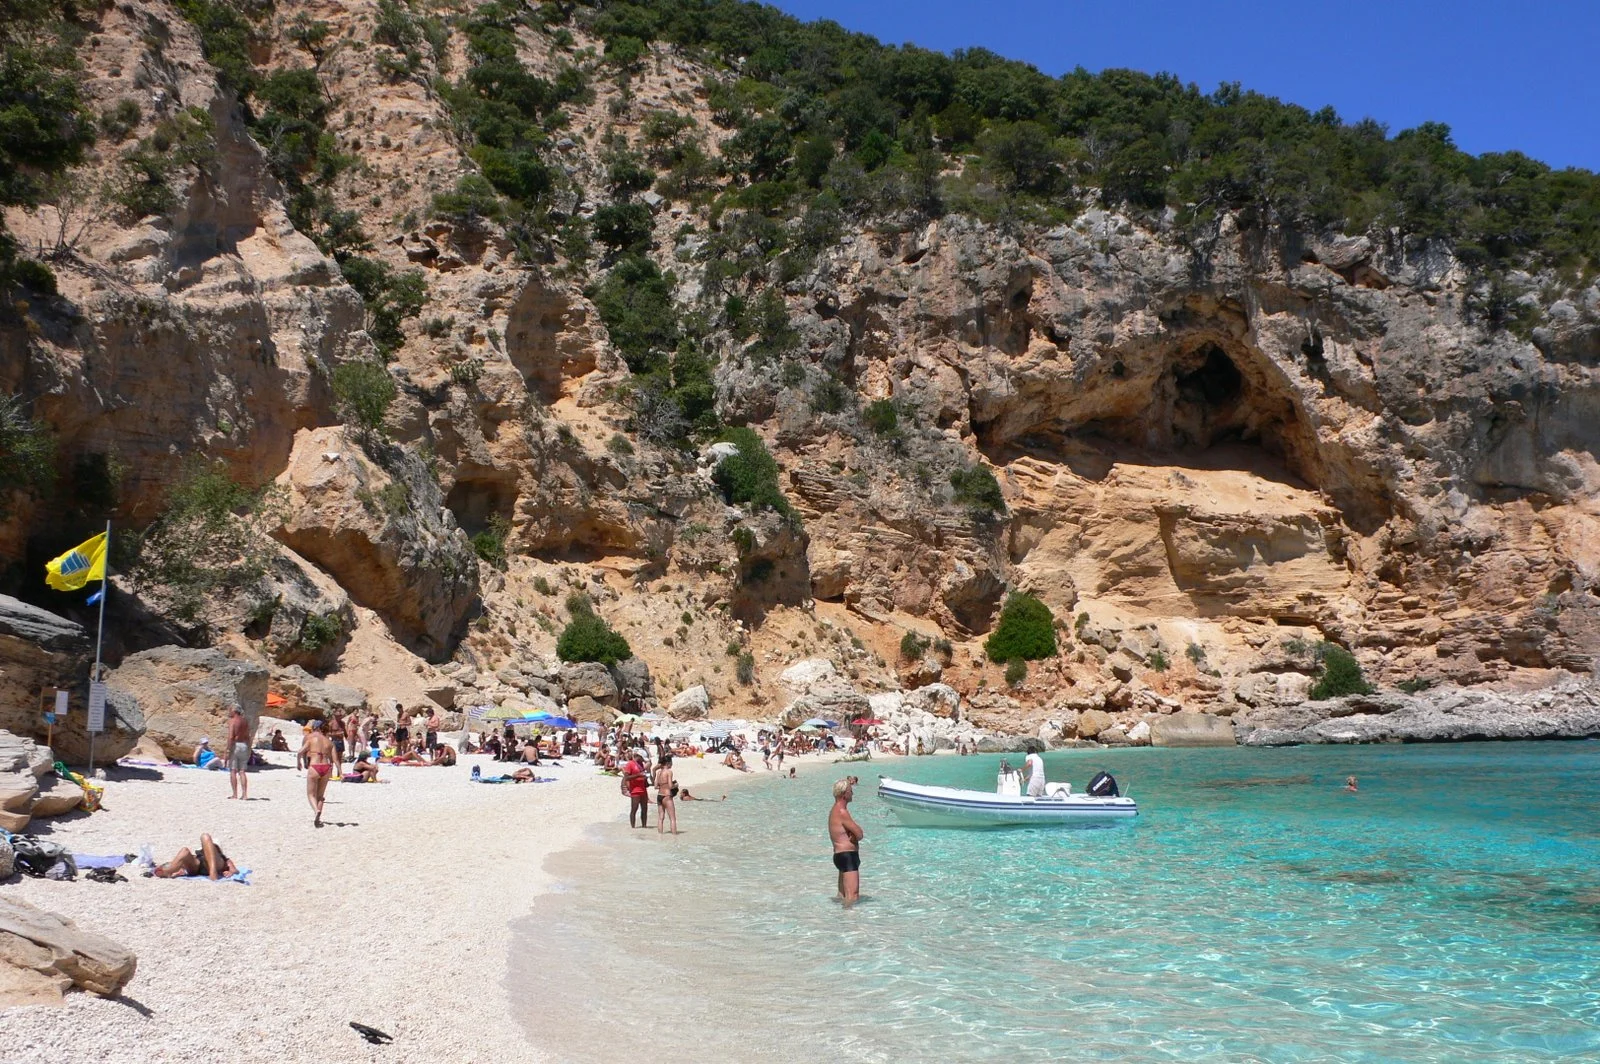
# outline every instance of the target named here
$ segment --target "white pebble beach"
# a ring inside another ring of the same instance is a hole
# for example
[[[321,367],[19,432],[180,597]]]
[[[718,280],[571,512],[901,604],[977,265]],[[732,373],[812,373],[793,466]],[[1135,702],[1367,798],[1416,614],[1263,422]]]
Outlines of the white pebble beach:
[[[591,828],[627,820],[618,780],[574,761],[535,770],[556,782],[489,785],[468,782],[471,764],[490,776],[506,768],[475,755],[450,768],[382,766],[383,784],[330,784],[324,826],[316,830],[293,754],[276,753],[271,767],[250,772],[250,801],[229,800],[227,773],[177,767],[115,769],[106,785],[103,811],[38,824],[41,835],[82,854],[134,854],[147,843],[161,862],[208,832],[240,867],[252,870],[249,884],[145,878],[129,864],[126,884],[15,878],[0,891],[68,918],[135,951],[139,968],[119,1000],[71,991],[62,1005],[0,1009],[0,1058],[11,1064],[231,1061],[515,1062],[549,1060],[512,1016],[507,976],[512,923],[555,883],[543,867],[548,856],[579,844]],[[679,782],[718,793],[737,782],[777,773],[739,774],[709,757],[676,762]],[[351,1029],[351,1020],[385,1031],[394,1043],[373,1047]]]

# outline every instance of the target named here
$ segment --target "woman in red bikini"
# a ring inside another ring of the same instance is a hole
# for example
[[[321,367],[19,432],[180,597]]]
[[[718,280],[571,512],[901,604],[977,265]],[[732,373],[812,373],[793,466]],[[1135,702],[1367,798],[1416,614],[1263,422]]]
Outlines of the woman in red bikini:
[[[307,763],[307,797],[315,813],[314,826],[320,828],[322,824],[322,818],[326,789],[336,767],[337,757],[333,744],[323,729],[323,721],[317,720],[312,723],[312,730],[306,739],[301,753]]]

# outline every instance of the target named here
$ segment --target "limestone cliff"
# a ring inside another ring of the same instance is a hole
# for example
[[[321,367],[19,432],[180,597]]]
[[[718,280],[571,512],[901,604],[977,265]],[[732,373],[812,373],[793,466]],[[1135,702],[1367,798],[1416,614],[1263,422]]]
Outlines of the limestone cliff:
[[[129,145],[170,137],[184,114],[204,124],[210,147],[167,173],[171,209],[136,218],[96,193],[5,217],[24,245],[45,249],[70,220],[74,239],[50,252],[59,290],[0,327],[0,389],[22,396],[58,441],[57,495],[17,495],[0,523],[10,588],[45,604],[36,569],[110,508],[120,528],[154,522],[197,457],[251,490],[277,485],[262,570],[212,602],[184,636],[275,667],[303,666],[381,697],[482,703],[537,694],[573,591],[585,594],[650,666],[664,697],[703,684],[714,715],[778,716],[788,702],[776,676],[794,660],[828,656],[864,690],[943,681],[965,696],[976,723],[1071,738],[1082,711],[1164,715],[1184,706],[1229,715],[1304,701],[1323,640],[1350,647],[1375,682],[1538,685],[1593,671],[1600,656],[1600,288],[1571,284],[1527,297],[1541,324],[1509,330],[1477,309],[1475,277],[1446,243],[1375,228],[1363,235],[1247,224],[1225,212],[1201,241],[1168,211],[1074,206],[1067,218],[884,217],[844,226],[790,268],[730,269],[763,240],[759,209],[711,198],[740,180],[710,165],[698,191],[617,192],[619,151],[649,157],[662,113],[681,117],[710,158],[740,150],[715,116],[733,73],[660,43],[620,76],[582,17],[563,27],[513,19],[516,63],[553,84],[578,76],[546,153],[554,191],[537,219],[447,201],[489,158],[465,132],[455,83],[479,61],[468,5],[419,5],[398,30],[394,5],[350,0],[259,7],[249,59],[257,73],[313,72],[326,175],[287,170],[260,101],[240,103],[191,23],[161,0],[133,0],[88,14],[81,83],[96,112],[133,100],[138,119],[119,138],[104,135],[81,174],[85,190],[116,180]],[[585,251],[569,234],[623,201],[645,210],[647,257],[670,275],[672,308],[697,321],[711,370],[708,422],[752,426],[773,450],[796,521],[728,504],[713,482],[708,433],[660,428],[653,377],[596,306],[620,254]],[[1010,687],[980,647],[1012,589],[1034,592],[1057,616],[1062,652]],[[397,393],[375,434],[359,430],[334,388],[342,366],[382,363]],[[396,278],[417,270],[422,302],[410,307],[349,267],[355,257]],[[992,470],[1004,506],[975,506],[950,485],[951,472]],[[758,303],[782,326],[738,328],[731,301]],[[904,633],[926,636],[930,650],[900,661]],[[131,617],[115,595],[113,627]]]

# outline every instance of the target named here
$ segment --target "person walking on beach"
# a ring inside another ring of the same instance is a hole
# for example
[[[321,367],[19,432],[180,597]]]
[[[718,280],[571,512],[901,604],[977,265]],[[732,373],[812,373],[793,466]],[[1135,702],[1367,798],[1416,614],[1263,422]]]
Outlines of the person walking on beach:
[[[838,873],[838,893],[844,907],[849,908],[859,900],[859,846],[865,832],[853,818],[848,807],[853,797],[854,776],[835,782],[832,792],[835,800],[828,818],[828,830],[833,849],[833,861]]]
[[[426,720],[426,745],[431,757],[439,745],[438,734],[442,726],[443,721],[437,708],[433,708]]]
[[[638,755],[632,754],[624,767],[621,785],[623,794],[630,798],[630,827],[648,828],[648,777]]]
[[[672,767],[672,755],[664,752],[659,759],[654,778],[657,793],[658,813],[658,834],[663,834],[669,818],[671,822],[671,830],[674,835],[678,834],[675,806],[678,788],[674,778]]]
[[[327,786],[338,763],[334,745],[324,730],[324,721],[312,721],[312,730],[305,740],[302,751],[307,761],[307,798],[315,813],[314,826],[320,828]]]
[[[250,731],[249,724],[240,707],[235,704],[230,715],[228,729],[228,759],[231,799],[248,800],[248,785],[247,772],[250,755]]]

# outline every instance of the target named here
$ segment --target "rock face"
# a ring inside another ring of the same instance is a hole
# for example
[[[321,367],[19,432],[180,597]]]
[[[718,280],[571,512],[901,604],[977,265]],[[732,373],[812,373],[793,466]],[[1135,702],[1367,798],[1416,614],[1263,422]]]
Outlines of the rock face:
[[[1344,698],[1248,715],[1240,724],[1240,740],[1244,745],[1265,746],[1316,743],[1426,742],[1492,739],[1580,738],[1600,735],[1600,686],[1571,680],[1555,687],[1531,692],[1504,692],[1450,688],[1431,690],[1415,696],[1394,692]]]
[[[1192,712],[1180,712],[1169,716],[1158,717],[1148,726],[1150,745],[1158,747],[1191,747],[1236,746],[1234,727],[1229,722],[1209,714]]]
[[[415,456],[393,447],[389,468],[381,468],[338,427],[300,431],[280,482],[288,491],[288,514],[278,535],[291,548],[330,573],[362,604],[382,615],[399,638],[428,660],[445,660],[459,639],[478,596],[478,567],[471,545],[445,506],[441,490]]]
[[[35,1004],[59,1001],[64,993],[74,986],[102,996],[116,996],[135,974],[137,961],[133,953],[106,937],[79,929],[72,921],[18,900],[0,897],[0,1005]]]
[[[265,667],[232,658],[218,650],[164,647],[128,656],[111,675],[110,685],[135,699],[146,712],[146,731],[172,760],[188,761],[201,737],[211,737],[214,744],[224,744],[229,713],[237,704],[249,722],[252,736],[265,707],[269,673]]]

